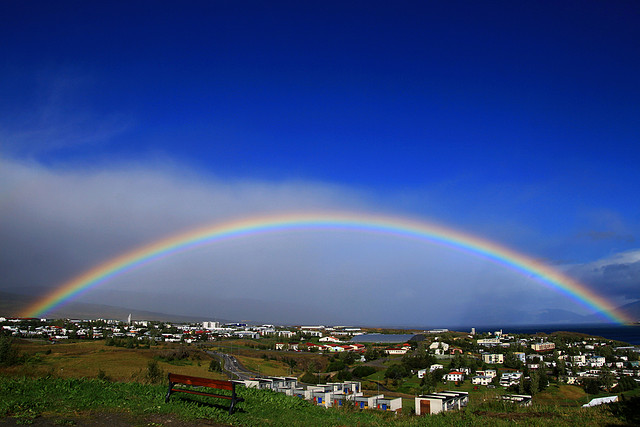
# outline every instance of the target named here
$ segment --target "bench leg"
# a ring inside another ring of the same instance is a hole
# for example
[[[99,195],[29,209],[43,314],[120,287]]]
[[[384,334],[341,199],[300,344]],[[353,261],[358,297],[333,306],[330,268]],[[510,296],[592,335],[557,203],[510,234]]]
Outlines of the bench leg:
[[[235,383],[232,389],[232,395],[231,404],[229,410],[229,415],[232,415],[234,408],[238,400],[237,399],[235,387]]]
[[[170,382],[169,381],[169,386],[168,391],[165,398],[165,403],[168,403],[169,401],[170,396],[172,392],[172,390],[174,383]]]

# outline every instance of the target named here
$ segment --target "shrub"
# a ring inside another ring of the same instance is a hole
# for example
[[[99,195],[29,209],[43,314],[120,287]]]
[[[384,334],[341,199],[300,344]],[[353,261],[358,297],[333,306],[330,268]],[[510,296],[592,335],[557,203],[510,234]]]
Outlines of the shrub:
[[[158,384],[162,382],[164,378],[164,372],[159,366],[157,360],[151,360],[148,364],[146,376],[147,381],[152,384]]]
[[[632,390],[638,387],[638,383],[632,378],[628,376],[622,376],[613,391],[616,392],[621,392],[625,391]]]
[[[338,372],[337,377],[338,380],[341,381],[347,381],[351,380],[353,376],[351,372],[346,368]]]
[[[388,378],[396,380],[404,377],[409,375],[409,371],[408,370],[404,365],[398,364],[394,364],[389,367],[385,373],[385,378]]]
[[[319,382],[319,380],[317,376],[309,372],[308,372],[304,374],[300,379],[302,382],[310,384],[318,384]]]
[[[221,364],[218,360],[214,359],[210,362],[208,370],[211,372],[222,372],[222,369]]]
[[[100,369],[98,372],[97,377],[99,380],[106,381],[111,381],[111,379],[106,373],[104,370]]]
[[[13,346],[13,339],[5,335],[0,335],[0,366],[9,366],[19,363],[19,353],[17,349]]]
[[[355,377],[359,378],[363,378],[373,374],[376,372],[376,368],[369,366],[365,366],[361,365],[356,367],[355,367],[352,372]]]
[[[327,367],[326,371],[328,372],[339,371],[345,368],[345,364],[342,360],[336,359],[338,360],[332,360]]]

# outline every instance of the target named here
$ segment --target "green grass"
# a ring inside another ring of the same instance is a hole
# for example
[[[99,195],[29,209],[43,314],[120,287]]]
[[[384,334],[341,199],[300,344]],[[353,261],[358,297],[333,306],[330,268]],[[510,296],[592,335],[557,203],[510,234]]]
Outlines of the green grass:
[[[368,376],[364,379],[375,381],[384,381],[385,379],[386,368],[385,370],[381,370],[376,372],[375,373]]]
[[[73,417],[101,416],[106,413],[122,414],[136,424],[168,422],[176,418],[197,423],[203,420],[234,425],[315,426],[349,425],[406,426],[431,425],[437,426],[496,425],[510,425],[517,423],[528,425],[573,425],[578,424],[595,425],[638,424],[640,398],[626,400],[618,405],[589,408],[569,408],[557,406],[537,405],[527,408],[501,402],[492,401],[463,410],[427,417],[417,417],[406,414],[398,416],[371,410],[326,409],[300,399],[269,391],[240,388],[238,392],[246,401],[239,404],[237,412],[230,416],[227,411],[228,404],[226,400],[175,393],[169,403],[164,404],[165,386],[110,382],[82,379],[44,378],[0,378],[0,417],[13,417],[18,423],[31,423],[37,416],[58,422],[73,423]]]

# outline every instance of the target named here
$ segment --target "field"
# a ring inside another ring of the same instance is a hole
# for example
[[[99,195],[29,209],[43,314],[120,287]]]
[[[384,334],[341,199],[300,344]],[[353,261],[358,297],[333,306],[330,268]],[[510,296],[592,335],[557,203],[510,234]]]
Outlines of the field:
[[[167,355],[171,355],[179,346],[160,346],[147,349],[134,348],[132,349],[105,345],[105,341],[87,342],[63,342],[52,344],[41,341],[22,341],[18,346],[21,352],[27,356],[26,363],[6,368],[2,371],[5,375],[35,377],[78,378],[97,378],[99,374],[115,381],[127,381],[139,379],[145,372],[150,361],[155,360],[162,371],[198,376],[206,376],[217,379],[227,379],[222,373],[207,371],[212,357],[202,351],[195,349],[190,350],[190,357],[185,359],[171,362],[166,361]]]
[[[227,400],[180,394],[173,395],[169,403],[164,403],[166,388],[164,376],[168,371],[211,378],[224,378],[223,374],[209,371],[210,355],[191,345],[186,353],[176,345],[153,346],[149,348],[127,348],[108,346],[103,342],[52,343],[21,341],[18,345],[25,362],[17,366],[0,368],[0,421],[8,418],[25,425],[40,419],[55,424],[89,424],[99,418],[111,419],[115,425],[290,425],[294,426],[363,425],[396,426],[441,425],[571,425],[579,423],[591,425],[632,425],[640,423],[640,397],[631,395],[620,404],[582,409],[578,404],[589,399],[579,387],[553,385],[537,396],[533,406],[526,408],[496,401],[493,397],[495,390],[474,393],[467,409],[426,417],[412,416],[413,400],[408,394],[384,393],[404,397],[403,414],[397,415],[369,410],[361,411],[350,407],[325,409],[306,401],[275,392],[240,388],[238,393],[246,399],[230,417],[227,412]],[[264,374],[271,370],[275,373],[291,368],[281,361],[269,359],[258,352],[256,357],[239,355],[242,362],[249,367],[259,363]],[[155,363],[164,373],[160,380],[152,381],[148,375],[150,362]],[[298,363],[302,363],[312,355],[300,355]],[[460,389],[465,390],[473,386],[464,383]]]

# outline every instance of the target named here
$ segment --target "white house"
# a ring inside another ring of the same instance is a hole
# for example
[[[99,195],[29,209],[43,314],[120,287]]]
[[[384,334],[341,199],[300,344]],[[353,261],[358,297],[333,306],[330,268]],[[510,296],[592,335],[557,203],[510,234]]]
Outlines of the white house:
[[[491,364],[503,364],[504,362],[504,355],[502,354],[495,354],[483,353],[482,355],[482,359],[484,363]]]
[[[464,373],[462,372],[457,371],[453,371],[445,375],[446,381],[460,382],[464,380]]]
[[[492,383],[493,378],[488,376],[478,375],[473,377],[472,378],[472,384],[477,385],[481,385],[486,386]]]
[[[487,338],[485,339],[479,339],[477,340],[477,344],[483,346],[496,346],[501,344],[501,342],[500,338]]]
[[[535,343],[531,344],[531,348],[535,351],[541,352],[542,351],[546,351],[553,350],[555,347],[555,343],[551,342],[538,342],[540,343]]]
[[[499,384],[504,387],[508,387],[515,384],[518,384],[522,376],[522,372],[505,372],[507,373],[502,373]]]
[[[488,369],[481,371],[477,371],[476,374],[480,376],[487,376],[493,378],[497,376],[497,371],[493,369]]]
[[[440,342],[433,342],[429,347],[430,350],[434,350],[435,354],[440,355],[444,354],[448,351],[449,347],[450,347],[448,343]]]
[[[518,404],[522,406],[530,406],[532,402],[532,396],[530,395],[521,395],[511,394],[508,394],[500,396],[501,400],[506,401],[513,402]]]
[[[584,355],[576,355],[572,357],[572,363],[579,367],[586,366],[586,356]]]
[[[423,415],[436,414],[445,411],[459,409],[467,404],[468,400],[468,392],[459,392],[448,391],[444,392],[428,394],[415,397],[415,407],[416,415]]]
[[[377,396],[374,401],[375,408],[381,410],[385,411],[400,412],[402,408],[402,398],[398,397],[399,398],[387,398],[383,396]]]
[[[407,353],[408,349],[408,348],[404,347],[406,348],[389,348],[385,350],[385,354],[386,353],[389,355],[402,355]]]
[[[377,398],[382,398],[385,396],[381,395],[369,397],[363,396],[355,396],[354,398],[355,406],[360,409],[375,409],[376,407],[376,403]]]

